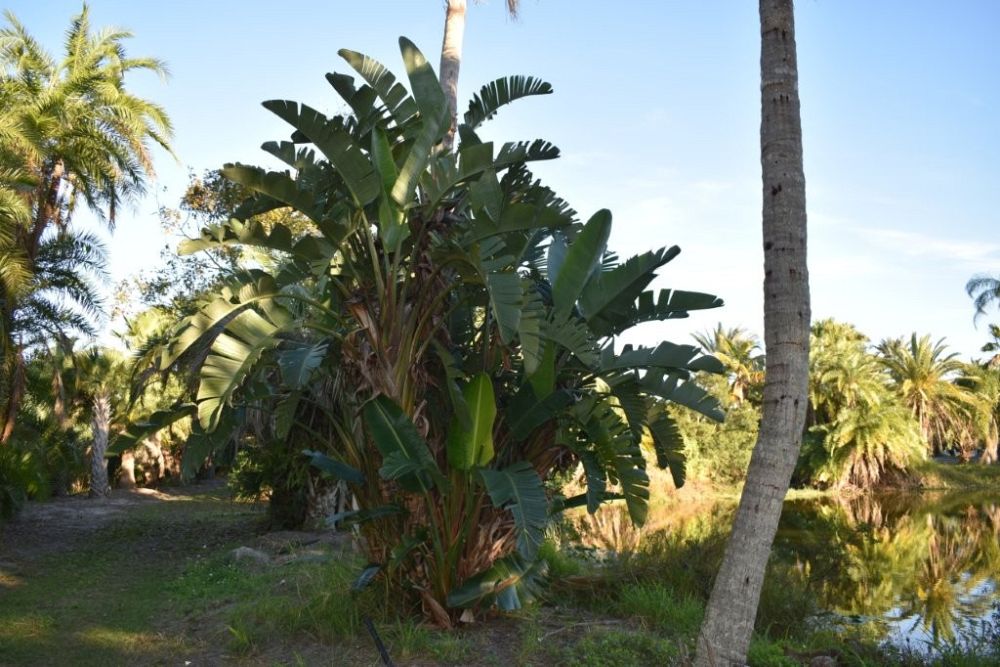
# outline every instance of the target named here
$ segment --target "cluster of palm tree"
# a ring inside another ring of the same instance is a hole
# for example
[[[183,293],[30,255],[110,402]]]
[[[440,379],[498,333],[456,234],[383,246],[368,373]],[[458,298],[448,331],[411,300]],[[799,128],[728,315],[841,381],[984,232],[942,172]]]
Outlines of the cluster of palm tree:
[[[874,345],[852,325],[828,319],[816,322],[811,330],[809,410],[802,454],[797,475],[800,483],[869,488],[887,480],[886,475],[898,477],[929,456],[951,454],[966,462],[976,457],[983,463],[995,463],[997,456],[1000,379],[995,356],[983,361],[963,362],[940,340],[914,334],[906,338],[888,339]],[[743,425],[742,433],[734,432],[732,424],[745,424],[759,418],[763,358],[758,339],[741,328],[726,329],[720,324],[715,330],[694,335],[700,346],[717,357],[727,369],[728,381],[708,376],[701,381],[726,406],[728,424],[717,425],[691,417],[680,418],[694,472],[717,481],[738,481],[718,474],[729,469],[735,452],[744,463],[757,431]],[[988,343],[983,351],[993,352],[996,344]]]
[[[155,59],[129,57],[124,45],[131,33],[113,28],[93,30],[85,5],[66,31],[62,58],[51,56],[9,11],[0,34],[0,407],[0,447],[18,438],[18,420],[29,397],[30,366],[43,357],[70,353],[69,340],[94,335],[105,310],[99,282],[106,276],[106,251],[99,238],[73,224],[81,204],[112,230],[123,208],[142,194],[153,173],[151,149],[155,144],[169,151],[171,124],[161,107],[129,92],[125,79],[134,72],[147,71],[163,76],[167,70]]]

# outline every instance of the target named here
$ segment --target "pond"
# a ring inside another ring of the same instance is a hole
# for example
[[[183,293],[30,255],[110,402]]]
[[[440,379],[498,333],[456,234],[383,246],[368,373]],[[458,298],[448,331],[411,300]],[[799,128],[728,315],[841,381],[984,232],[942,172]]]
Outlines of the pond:
[[[984,625],[993,621],[994,606],[1000,599],[1000,490],[991,493],[903,494],[787,502],[771,558],[794,566],[808,574],[808,580],[822,607],[864,630],[870,636],[925,651],[947,643],[965,643],[983,632]]]
[[[781,585],[772,575],[781,570],[784,583],[791,578],[812,592],[827,619],[867,640],[886,641],[918,651],[929,651],[946,644],[963,644],[982,634],[985,624],[996,623],[995,607],[1000,601],[1000,489],[987,493],[921,493],[819,498],[786,502],[769,566],[772,587]],[[652,510],[645,530],[632,529],[622,508],[606,508],[593,517],[577,516],[574,529],[576,537],[603,554],[657,552],[665,567],[691,567],[692,559],[706,561],[696,568],[706,588],[696,593],[707,596],[709,581],[717,569],[736,503],[726,503],[674,504]]]

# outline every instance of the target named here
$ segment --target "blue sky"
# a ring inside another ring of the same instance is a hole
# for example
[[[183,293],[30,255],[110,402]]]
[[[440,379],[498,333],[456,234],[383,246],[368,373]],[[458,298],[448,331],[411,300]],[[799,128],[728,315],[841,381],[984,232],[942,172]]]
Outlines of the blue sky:
[[[717,293],[727,301],[724,309],[694,314],[688,321],[651,325],[639,333],[640,341],[687,340],[688,333],[722,322],[762,331],[759,146],[758,35],[757,3],[716,0],[619,3],[547,0],[524,0],[518,21],[508,19],[501,0],[470,4],[459,96],[467,100],[484,82],[505,74],[533,74],[552,82],[556,94],[517,104],[502,113],[486,133],[497,140],[547,138],[563,149],[563,158],[536,171],[586,218],[598,208],[610,208],[616,222],[610,245],[624,255],[663,245],[679,244],[684,252],[663,270],[660,284]],[[810,233],[810,263],[814,318],[833,317],[855,323],[874,340],[914,332],[944,336],[956,351],[973,355],[986,338],[984,323],[976,330],[964,284],[974,272],[1000,273],[1000,39],[1000,3],[989,0],[944,3],[927,0],[801,0],[796,7]],[[349,70],[335,53],[341,46],[363,51],[401,72],[395,38],[406,34],[437,63],[444,16],[442,0],[264,1],[215,0],[159,2],[92,0],[96,25],[116,24],[135,31],[129,52],[166,59],[172,74],[166,85],[152,76],[135,78],[132,89],[163,104],[175,121],[178,162],[161,155],[156,192],[122,220],[110,244],[115,279],[155,265],[164,243],[155,214],[158,205],[176,205],[189,169],[199,172],[232,161],[267,163],[259,143],[288,136],[283,123],[258,105],[267,98],[294,99],[333,113],[340,106],[323,73]],[[58,51],[63,31],[80,3],[60,0],[9,0],[5,3],[50,50]]]

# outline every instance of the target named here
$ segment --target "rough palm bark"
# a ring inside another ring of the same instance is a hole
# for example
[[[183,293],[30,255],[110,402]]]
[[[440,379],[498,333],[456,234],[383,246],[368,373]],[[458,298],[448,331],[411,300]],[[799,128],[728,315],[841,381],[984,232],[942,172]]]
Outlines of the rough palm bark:
[[[457,101],[458,83],[462,54],[466,21],[467,0],[445,0],[446,15],[439,72],[439,77],[448,105],[451,121],[450,129],[442,140],[442,148],[447,151],[452,150],[458,122],[457,111]],[[507,0],[506,7],[509,16],[516,18],[520,0]]]
[[[766,369],[761,428],[721,568],[715,582],[698,639],[696,665],[713,667],[745,664],[767,562],[788,486],[799,453],[807,406],[810,307],[806,255],[806,209],[797,67],[792,0],[760,0],[761,50],[761,154],[763,189],[763,241],[765,264],[764,298]]]
[[[447,100],[451,121],[451,125],[442,142],[443,149],[449,152],[452,148],[457,127],[457,91],[465,28],[467,4],[466,0],[446,0],[446,16],[439,73],[439,78]]]
[[[100,393],[94,397],[92,422],[93,438],[91,457],[91,477],[89,495],[93,497],[106,497],[110,490],[108,478],[107,462],[105,458],[109,437],[109,430],[111,415],[111,404],[110,397],[105,393]]]

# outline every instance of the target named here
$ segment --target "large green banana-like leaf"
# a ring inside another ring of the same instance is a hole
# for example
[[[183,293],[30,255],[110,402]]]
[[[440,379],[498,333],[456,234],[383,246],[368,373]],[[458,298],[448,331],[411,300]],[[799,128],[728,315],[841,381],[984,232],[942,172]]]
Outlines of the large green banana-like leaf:
[[[478,218],[474,220],[465,242],[472,243],[494,236],[506,235],[512,232],[521,232],[537,230],[547,230],[557,229],[568,225],[572,222],[559,210],[540,203],[516,203],[505,206],[497,222],[488,219]]]
[[[612,346],[605,347],[602,351],[600,368],[603,373],[630,369],[644,370],[654,368],[670,371],[703,371],[713,373],[725,373],[725,367],[714,357],[702,354],[700,348],[689,345],[680,345],[664,341],[654,348],[642,347],[634,348],[627,344],[619,355],[615,355]]]
[[[156,411],[140,420],[130,423],[125,430],[117,436],[113,442],[107,449],[107,456],[118,455],[136,446],[144,439],[151,436],[181,419],[192,416],[197,412],[197,406],[193,403],[180,403],[166,409]]]
[[[464,402],[468,407],[471,420],[468,428],[463,428],[457,417],[452,420],[447,446],[448,464],[457,470],[468,470],[474,467],[487,465],[494,458],[493,429],[497,413],[495,396],[491,379],[486,373],[480,372],[466,385],[463,391]]]
[[[625,416],[634,435],[640,438],[645,427],[650,398],[643,390],[639,383],[637,374],[633,372],[600,375],[600,379],[608,385],[608,390],[617,406]]]
[[[667,411],[665,405],[659,404],[651,407],[648,422],[649,429],[657,459],[657,465],[661,468],[669,468],[675,485],[678,489],[684,485],[686,477],[686,458],[684,450],[685,446],[683,435],[676,423]]]
[[[553,235],[548,247],[546,262],[545,266],[546,276],[550,285],[554,285],[558,277],[568,252],[569,246],[566,236],[562,233],[556,231]]]
[[[544,304],[534,282],[528,279],[522,279],[521,286],[523,293],[523,299],[521,307],[521,315],[518,325],[518,335],[525,374],[530,376],[536,373],[542,360],[544,342],[541,336],[542,329],[545,319],[545,311]]]
[[[598,265],[604,253],[611,228],[611,213],[605,209],[594,214],[569,246],[552,288],[552,296],[556,312],[565,315],[572,311],[591,274]]]
[[[363,411],[363,419],[373,440],[383,457],[383,464],[379,473],[384,479],[395,480],[405,489],[411,491],[426,491],[444,480],[432,457],[427,444],[420,435],[412,421],[394,401],[384,396],[379,396],[365,404]]]
[[[262,103],[264,107],[271,111],[297,129],[324,154],[340,175],[358,204],[364,206],[372,202],[380,192],[379,179],[369,158],[355,142],[352,136],[332,122],[325,116],[307,105],[285,100],[273,100]]]
[[[421,189],[427,199],[425,206],[427,210],[436,210],[444,197],[465,182],[478,176],[493,167],[493,143],[487,142],[471,146],[463,147],[455,154],[449,153],[438,157],[430,162],[430,167],[420,178]]]
[[[294,390],[300,390],[306,385],[315,370],[322,362],[327,352],[328,342],[323,339],[312,343],[305,343],[296,341],[287,343],[284,349],[280,350],[277,356],[277,362],[280,369],[284,385]]]
[[[391,199],[392,189],[399,177],[388,136],[379,126],[372,129],[372,158],[382,186],[378,199],[378,210],[379,232],[387,249],[395,253],[410,233],[410,229],[406,224],[406,212]]]
[[[464,123],[472,129],[478,128],[483,122],[492,118],[497,112],[499,108],[516,100],[527,96],[551,94],[553,92],[550,84],[535,77],[519,75],[505,77],[501,77],[483,86],[470,102],[469,107],[464,116]]]
[[[541,399],[537,397],[533,388],[530,383],[523,386],[513,398],[506,412],[507,424],[511,437],[518,441],[522,441],[529,437],[535,429],[556,417],[562,409],[569,405],[573,400],[573,395],[567,390],[558,390]]]
[[[533,560],[544,538],[544,532],[548,522],[548,504],[543,483],[529,462],[519,461],[502,470],[481,469],[480,474],[494,506],[507,509],[512,513],[517,533],[517,541],[518,553],[527,560]]]
[[[217,427],[222,411],[231,399],[233,394],[243,383],[254,367],[264,351],[277,346],[281,327],[254,310],[247,307],[226,323],[225,328],[214,340],[209,353],[202,365],[197,396],[199,424],[209,433]]]
[[[583,469],[586,483],[585,498],[588,513],[594,514],[604,502],[607,495],[607,475],[595,451],[585,450],[578,453]]]
[[[601,337],[619,334],[641,323],[688,317],[688,311],[721,307],[725,303],[719,298],[710,294],[680,290],[662,289],[657,293],[651,290],[642,292],[636,300],[623,309],[607,309],[602,313],[590,319],[590,325],[596,335]]]
[[[610,482],[620,485],[630,515],[634,523],[641,526],[645,521],[648,512],[649,480],[645,470],[645,463],[637,441],[626,422],[616,411],[614,406],[604,397],[596,397],[592,402],[584,401],[576,405],[579,419],[602,467],[606,472]]]
[[[270,141],[262,144],[261,148],[294,169],[300,174],[298,180],[300,184],[309,179],[302,178],[303,173],[308,173],[316,168],[315,152],[312,148],[287,141]]]
[[[498,172],[509,167],[526,162],[555,159],[559,157],[560,153],[559,148],[547,141],[538,139],[533,141],[507,142],[501,148],[494,162],[494,167]]]
[[[230,180],[254,191],[259,192],[301,213],[317,224],[323,220],[323,211],[318,205],[318,197],[315,193],[301,188],[300,182],[292,179],[288,172],[279,172],[267,171],[259,167],[236,164],[226,164],[221,171],[223,176]],[[255,209],[255,213],[264,212]]]
[[[244,223],[234,218],[225,223],[204,228],[199,238],[185,240],[178,247],[179,254],[191,254],[205,249],[238,246],[275,250],[287,253],[291,262],[298,263],[300,268],[307,268],[317,264],[321,266],[320,274],[326,269],[326,264],[335,253],[335,246],[326,238],[307,235],[295,241],[288,227],[280,223],[271,224],[270,231],[258,222],[251,220]],[[293,265],[289,262],[283,270],[290,269]],[[343,237],[343,230],[338,232]]]
[[[276,283],[266,275],[256,282],[242,287],[238,294],[234,294],[230,288],[224,288],[219,296],[201,308],[198,312],[182,321],[178,326],[169,344],[162,352],[160,362],[160,369],[168,369],[183,355],[196,346],[201,345],[218,333],[228,320],[238,313],[254,304],[264,304],[272,301],[281,293]],[[274,318],[280,317],[280,310],[275,310]]]
[[[181,474],[182,480],[189,480],[194,478],[200,469],[210,457],[215,456],[230,446],[235,434],[241,431],[246,418],[245,409],[239,408],[232,410],[226,411],[221,418],[217,427],[213,432],[208,432],[200,428],[196,421],[193,425],[192,432],[186,441],[181,463]]]
[[[447,104],[443,91],[437,78],[423,54],[406,38],[401,37],[399,41],[401,51],[411,85],[412,92],[421,116],[421,128],[401,168],[396,182],[391,192],[392,199],[400,206],[410,205],[418,182],[432,156],[433,148],[440,140],[450,121]]]
[[[420,50],[407,37],[399,37],[399,44],[400,50],[410,83],[412,95],[425,123],[429,121],[440,124],[448,115],[448,104],[438,77]]]
[[[686,380],[675,373],[664,372],[660,370],[651,369],[644,374],[640,381],[640,385],[645,392],[663,399],[692,409],[718,422],[723,422],[725,414],[720,405],[718,400],[694,382]]]
[[[503,611],[511,611],[519,609],[541,595],[548,568],[547,562],[543,560],[527,561],[515,553],[494,563],[490,568],[468,579],[448,594],[447,603],[450,608],[468,608],[480,605],[489,605],[495,602]]]
[[[380,110],[376,108],[375,101],[377,97],[377,93],[371,86],[363,85],[359,88],[355,87],[353,77],[344,74],[334,73],[328,73],[324,76],[330,84],[351,108],[359,125],[360,133],[364,134],[370,126],[374,126],[375,122],[381,115]]]
[[[529,381],[536,395],[540,398],[545,398],[554,391],[556,378],[556,363],[557,351],[555,343],[550,340],[543,340],[541,353],[536,370],[528,376]]]
[[[624,315],[642,292],[656,276],[655,271],[675,257],[681,251],[676,245],[669,249],[664,248],[635,256],[607,271],[598,271],[594,272],[582,291],[579,300],[579,306],[582,313],[588,321],[601,316],[613,320]]]
[[[312,450],[304,450],[302,453],[310,459],[310,464],[333,479],[356,484],[363,484],[365,480],[363,473],[355,468],[324,453]]]
[[[451,406],[454,417],[461,429],[472,430],[472,418],[470,408],[458,383],[464,375],[459,366],[455,355],[444,347],[439,341],[433,340],[432,345],[444,369],[446,389],[451,400]]]
[[[295,423],[302,397],[302,391],[292,391],[287,395],[278,399],[273,409],[274,425],[275,436],[282,441],[287,437]]]
[[[342,49],[337,52],[373,89],[386,107],[398,126],[402,127],[419,111],[416,103],[402,84],[397,82],[395,76],[379,62],[363,54],[346,49]]]
[[[505,254],[505,245],[501,239],[492,237],[472,248],[471,262],[486,288],[493,317],[503,342],[510,343],[518,331],[524,297],[521,284],[521,278],[513,264],[513,258]]]
[[[584,365],[592,367],[598,363],[598,350],[597,345],[590,331],[585,324],[568,313],[561,314],[553,312],[552,319],[543,322],[542,337],[572,352]]]

